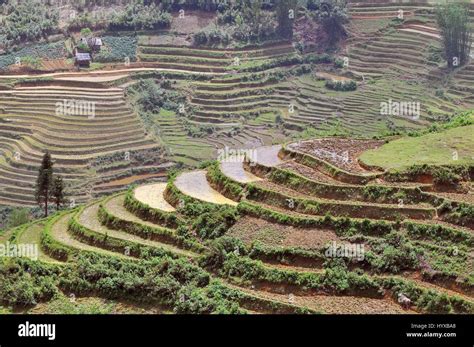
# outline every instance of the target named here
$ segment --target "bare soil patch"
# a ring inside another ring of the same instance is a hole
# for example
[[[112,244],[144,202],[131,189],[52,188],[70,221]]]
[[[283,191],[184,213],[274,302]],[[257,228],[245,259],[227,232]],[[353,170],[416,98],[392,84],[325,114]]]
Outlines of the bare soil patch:
[[[369,171],[359,165],[358,158],[364,151],[377,148],[384,144],[384,141],[376,140],[364,140],[344,138],[337,138],[325,138],[307,141],[291,144],[290,148],[310,155],[322,160],[326,161],[337,167],[349,172],[360,173],[368,173]]]
[[[255,241],[259,241],[267,245],[272,246],[300,247],[306,249],[319,249],[334,241],[340,242],[339,238],[333,231],[329,230],[309,228],[299,228],[277,224],[247,216],[242,218],[228,231],[228,235],[236,237],[242,240],[245,244],[250,244]]]
[[[137,181],[140,181],[145,179],[161,177],[166,177],[166,173],[159,173],[155,174],[151,174],[135,175],[111,181],[101,185],[96,186],[99,187],[108,187],[121,186],[131,184]]]
[[[472,204],[474,204],[474,190],[473,192],[472,190],[465,194],[459,193],[439,192],[435,192],[434,194],[441,197],[454,201],[458,202],[462,202]]]
[[[173,13],[173,18],[171,24],[170,31],[181,34],[193,34],[201,30],[209,25],[215,17],[215,13],[210,12],[198,11],[184,11],[181,17],[179,12]]]
[[[311,180],[318,182],[330,184],[341,185],[348,185],[340,181],[336,180],[320,171],[298,163],[292,160],[279,165],[278,168],[282,169],[286,169],[297,173]]]
[[[305,307],[329,314],[415,314],[417,311],[409,310],[405,310],[399,305],[388,295],[381,299],[352,296],[341,296],[323,295],[319,294],[315,295],[306,295],[287,293],[279,293],[275,292],[275,288],[266,288],[264,286],[253,289],[245,289],[239,286],[239,289],[252,293],[258,293],[259,296],[274,300],[291,304],[301,307]]]

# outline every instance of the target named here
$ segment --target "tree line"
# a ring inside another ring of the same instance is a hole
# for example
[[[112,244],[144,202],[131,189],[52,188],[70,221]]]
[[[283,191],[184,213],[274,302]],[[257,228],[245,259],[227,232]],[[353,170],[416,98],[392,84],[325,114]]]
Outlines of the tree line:
[[[47,150],[42,159],[42,162],[39,169],[35,190],[35,198],[38,205],[44,208],[44,216],[48,217],[48,204],[52,203],[56,205],[56,209],[59,210],[66,202],[64,191],[64,184],[63,179],[60,175],[54,174],[53,162],[50,154]]]
[[[436,13],[436,18],[440,31],[446,60],[449,68],[453,68],[464,65],[469,61],[472,42],[472,30],[470,22],[468,4],[450,3],[448,4],[437,8]]]

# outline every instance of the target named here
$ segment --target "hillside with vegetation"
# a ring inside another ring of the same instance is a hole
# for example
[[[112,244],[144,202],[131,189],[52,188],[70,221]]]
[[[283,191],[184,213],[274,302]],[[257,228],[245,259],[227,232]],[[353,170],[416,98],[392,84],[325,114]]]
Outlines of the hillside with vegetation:
[[[38,258],[0,257],[0,313],[59,313],[316,314],[379,314],[474,313],[474,68],[471,50],[474,3],[443,5],[436,1],[279,1],[241,0],[232,2],[206,1],[91,1],[67,2],[28,0],[19,5],[0,0],[0,178],[0,247],[36,245]],[[31,5],[41,9],[31,14]]]

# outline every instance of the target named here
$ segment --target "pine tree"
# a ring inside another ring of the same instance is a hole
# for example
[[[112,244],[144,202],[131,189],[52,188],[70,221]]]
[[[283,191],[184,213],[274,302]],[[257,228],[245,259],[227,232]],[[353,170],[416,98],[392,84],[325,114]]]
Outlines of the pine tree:
[[[293,39],[293,26],[296,15],[296,10],[297,0],[278,0],[276,4],[276,13],[278,24],[277,31],[280,36],[286,39]]]
[[[327,38],[327,42],[329,46],[335,46],[339,41],[347,36],[346,30],[344,26],[348,22],[347,5],[347,0],[335,0],[330,2],[322,2],[319,8],[318,15],[320,21]]]
[[[63,180],[61,176],[55,176],[53,181],[52,192],[52,196],[57,209],[58,210],[60,209],[61,205],[63,205],[65,201],[64,192],[64,185]]]
[[[42,161],[39,171],[37,180],[36,185],[35,197],[36,201],[40,207],[44,204],[44,212],[46,218],[48,215],[48,201],[50,200],[52,184],[53,174],[53,165],[52,161],[51,156],[48,151],[44,155]]]
[[[436,14],[437,22],[441,33],[445,55],[448,65],[451,68],[464,65],[468,62],[469,58],[472,40],[472,34],[470,24],[468,8],[462,4],[451,3],[437,9]]]

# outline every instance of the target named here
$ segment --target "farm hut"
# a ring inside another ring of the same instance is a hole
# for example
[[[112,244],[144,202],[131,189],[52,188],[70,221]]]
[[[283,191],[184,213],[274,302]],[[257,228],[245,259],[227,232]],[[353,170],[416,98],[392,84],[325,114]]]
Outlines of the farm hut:
[[[85,37],[81,38],[81,43],[88,46],[89,48],[92,52],[96,52],[100,51],[101,48],[103,43],[102,44],[102,39],[97,37],[95,37],[83,38]]]
[[[83,67],[89,67],[90,65],[91,59],[91,55],[88,53],[76,53],[75,58],[75,65]]]

